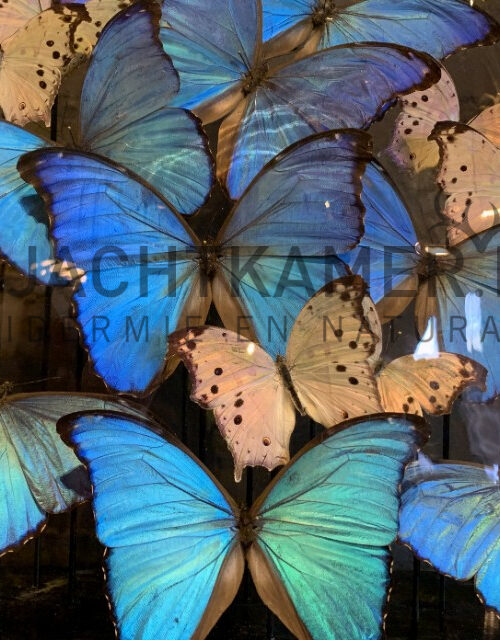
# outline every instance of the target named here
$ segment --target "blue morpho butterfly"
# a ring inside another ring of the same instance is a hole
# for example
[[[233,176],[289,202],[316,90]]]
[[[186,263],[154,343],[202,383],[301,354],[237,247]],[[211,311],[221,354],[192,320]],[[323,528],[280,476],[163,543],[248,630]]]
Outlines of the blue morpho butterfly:
[[[164,0],[160,37],[180,76],[180,90],[171,104],[191,109],[206,123],[225,117],[220,127],[217,157],[217,170],[219,177],[225,180],[231,197],[237,198],[264,165],[287,146],[315,132],[346,127],[365,128],[382,116],[397,96],[413,91],[418,87],[426,88],[439,80],[440,70],[436,62],[425,54],[395,45],[371,44],[356,44],[330,48],[295,62],[266,56],[261,39],[262,12],[260,0],[211,0]]]
[[[127,171],[89,154],[52,150],[35,152],[24,157],[19,164],[22,176],[46,196],[52,219],[52,232],[58,246],[68,246],[72,261],[87,274],[75,296],[80,324],[97,373],[113,388],[137,393],[148,392],[168,374],[164,369],[169,333],[177,329],[203,324],[213,301],[225,327],[258,340],[272,357],[285,352],[288,333],[305,302],[328,282],[347,273],[345,266],[335,255],[357,245],[363,231],[363,206],[360,199],[361,176],[369,159],[370,135],[356,130],[319,133],[291,146],[263,169],[233,208],[214,241],[198,239],[172,205]]]
[[[407,468],[404,478],[400,522],[399,538],[410,546],[418,556],[428,561],[441,572],[460,580],[475,578],[476,590],[485,604],[500,614],[500,484],[497,465],[486,467],[474,464],[450,462],[435,464],[424,458]]]
[[[62,442],[56,431],[56,422],[62,416],[73,411],[109,409],[125,411],[135,415],[144,415],[139,409],[119,400],[113,400],[105,395],[51,392],[41,393],[5,395],[0,402],[0,554],[13,549],[44,528],[48,513],[61,513],[89,498],[90,488],[87,473],[71,449]]]
[[[80,127],[76,142],[78,147],[96,152],[132,168],[152,184],[172,202],[181,213],[191,213],[203,203],[213,184],[213,163],[204,134],[197,119],[185,110],[167,106],[179,88],[178,76],[157,38],[159,11],[155,3],[140,2],[120,13],[103,31],[90,63],[83,86],[80,109]],[[49,240],[43,204],[32,187],[20,178],[16,166],[22,153],[54,144],[2,120],[0,124],[0,207],[2,226],[0,250],[15,266],[45,282],[55,283],[52,275],[53,249]],[[29,247],[35,247],[35,254],[29,251]]]
[[[263,37],[274,50],[289,50],[303,44],[306,52],[349,43],[372,41],[398,44],[425,51],[434,57],[440,59],[468,46],[494,43],[500,34],[499,26],[492,18],[468,2],[457,0],[372,0],[351,1],[346,7],[346,1],[330,0],[262,0],[263,12]]]
[[[362,275],[369,285],[370,296],[377,305],[381,321],[386,322],[399,316],[415,297],[416,299],[415,317],[420,335],[428,334],[426,340],[436,339],[435,356],[440,351],[457,353],[477,361],[487,369],[487,390],[480,399],[489,399],[500,392],[500,329],[498,267],[498,250],[500,246],[499,228],[474,235],[452,247],[427,245],[419,240],[406,207],[389,177],[380,166],[372,162],[368,166],[363,177],[363,202],[366,208],[365,219],[365,235],[356,249],[341,257],[355,273]]]
[[[272,481],[250,509],[240,509],[209,471],[183,445],[151,423],[114,412],[87,412],[66,416],[57,426],[64,440],[74,447],[79,458],[89,467],[98,535],[106,550],[107,582],[119,635],[123,640],[137,640],[206,638],[216,621],[232,601],[240,585],[246,560],[261,598],[299,640],[374,640],[381,636],[390,575],[389,546],[397,534],[400,483],[405,465],[425,440],[426,428],[422,418],[386,413],[345,422],[310,442]]]

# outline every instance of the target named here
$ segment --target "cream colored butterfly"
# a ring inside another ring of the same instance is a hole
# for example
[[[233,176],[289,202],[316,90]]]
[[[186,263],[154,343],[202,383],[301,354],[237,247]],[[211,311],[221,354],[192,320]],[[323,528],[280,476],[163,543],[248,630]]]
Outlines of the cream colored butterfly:
[[[70,64],[67,70],[69,71],[89,57],[93,49],[97,42],[104,27],[118,12],[132,4],[132,0],[90,0],[84,4],[88,15],[88,20],[80,22],[75,31],[74,38],[74,55]]]
[[[431,138],[439,143],[441,154],[441,161],[438,181],[448,197],[444,207],[444,214],[449,219],[448,238],[450,245],[455,245],[474,234],[479,233],[500,224],[500,104],[496,104],[483,111],[466,125],[452,122],[444,122],[436,126]]]
[[[349,418],[380,412],[381,408],[377,386],[369,358],[374,354],[378,340],[365,315],[366,299],[366,285],[360,276],[347,276],[331,282],[306,303],[297,318],[290,334],[285,354],[277,356],[275,362],[259,345],[227,329],[205,326],[177,332],[170,336],[170,345],[188,367],[192,383],[192,399],[204,408],[214,410],[215,420],[234,458],[236,482],[240,480],[244,466],[263,466],[270,470],[289,461],[289,440],[295,425],[295,410],[328,427]]]
[[[403,108],[396,122],[392,142],[388,149],[388,153],[399,166],[419,172],[436,167],[439,161],[439,149],[435,142],[428,139],[438,121],[458,120],[460,115],[460,108],[457,91],[452,79],[445,69],[441,66],[441,78],[439,82],[426,90],[412,93],[400,101]]]
[[[85,7],[77,5],[56,5],[51,9],[38,12],[44,6],[28,2],[19,4],[18,10],[7,12],[7,22],[2,22],[5,15],[5,7],[11,5],[2,0],[0,14],[2,25],[0,32],[0,106],[6,120],[22,126],[31,121],[39,121],[48,126],[50,122],[50,112],[59,88],[63,69],[69,62],[73,53],[73,35],[77,25],[88,18]]]
[[[382,405],[385,412],[401,412],[423,416],[424,411],[433,415],[449,414],[456,399],[466,388],[474,386],[480,387],[484,392],[487,372],[483,366],[468,358],[457,354],[440,352],[429,358],[418,358],[411,354],[395,359],[381,370],[377,377],[379,391]]]

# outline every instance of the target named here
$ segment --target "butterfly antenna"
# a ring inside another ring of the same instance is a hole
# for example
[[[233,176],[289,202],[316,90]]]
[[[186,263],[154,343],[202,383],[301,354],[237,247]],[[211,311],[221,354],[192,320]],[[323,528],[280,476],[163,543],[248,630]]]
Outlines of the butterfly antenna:
[[[75,147],[76,149],[77,146],[75,138],[73,134],[71,125],[68,125],[67,128],[69,132],[72,142],[73,147]]]
[[[3,390],[4,385],[8,385],[12,389],[22,386],[32,385],[48,381],[57,380],[61,380],[63,376],[57,376],[53,377],[47,377],[29,381],[25,382],[20,382],[15,384],[10,382],[5,382],[0,385],[0,390]]]

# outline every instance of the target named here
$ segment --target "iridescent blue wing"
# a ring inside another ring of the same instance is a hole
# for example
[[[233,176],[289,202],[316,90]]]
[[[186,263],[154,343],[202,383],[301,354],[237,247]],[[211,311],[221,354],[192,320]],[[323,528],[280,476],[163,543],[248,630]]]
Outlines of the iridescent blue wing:
[[[109,412],[99,414],[89,412],[66,417],[61,425],[62,435],[72,443],[80,459],[88,466],[93,487],[93,501],[99,540],[106,546],[107,585],[114,608],[116,623],[122,638],[167,638],[171,640],[185,640],[192,637],[205,638],[210,628],[234,597],[243,573],[243,557],[235,532],[236,519],[233,505],[210,474],[186,451],[149,428],[146,422]]]
[[[361,275],[369,285],[370,296],[375,303],[380,303],[385,296],[389,307],[398,300],[403,307],[409,304],[416,293],[417,279],[415,273],[418,257],[416,253],[417,237],[407,209],[391,180],[380,166],[373,162],[366,167],[362,182],[363,186],[362,201],[366,209],[365,216],[365,233],[358,246],[354,250],[340,256],[355,274]],[[389,319],[381,317],[382,321]]]
[[[192,257],[192,245],[195,241],[184,222],[170,205],[124,170],[90,155],[76,152],[35,152],[24,157],[20,165],[23,177],[45,195],[53,219],[52,230],[59,256],[70,255],[73,263],[84,272],[80,289],[74,296],[85,341],[97,372],[112,387],[121,391],[143,392],[158,380],[163,368],[169,331],[176,327],[198,272],[198,265]]]
[[[438,570],[460,580],[475,578],[476,589],[487,606],[495,608],[500,614],[500,497],[498,468],[489,468],[476,465],[452,463],[434,464],[426,461],[413,464],[407,469],[404,477],[399,537],[404,542],[410,545],[416,554],[427,560]]]
[[[440,70],[436,63],[426,55],[392,45],[371,44],[336,47],[313,54],[301,60],[270,70],[256,87],[224,121],[219,132],[219,143],[217,156],[219,177],[226,179],[230,195],[234,198],[239,197],[265,164],[291,144],[317,132],[348,127],[364,128],[383,115],[396,97],[419,88],[426,88],[440,78]]]
[[[445,270],[430,281],[429,293],[436,298],[439,329],[444,350],[464,355],[482,364],[488,370],[486,394],[480,396],[482,400],[490,399],[500,392],[500,324],[498,316],[498,307],[500,291],[498,280],[498,260],[500,241],[500,230],[496,228],[473,236],[452,249],[445,264]]]
[[[238,298],[259,342],[273,355],[285,353],[286,339],[301,308],[314,293],[332,279],[345,274],[345,267],[332,256],[358,242],[363,230],[363,209],[360,198],[361,177],[369,157],[370,139],[361,132],[346,130],[312,136],[292,146],[268,164],[248,188],[234,208],[219,235],[222,257],[222,275],[230,291],[227,295]],[[224,308],[225,300],[218,299],[214,296],[217,307],[227,326],[237,331],[238,327],[228,318]]]
[[[180,77],[180,92],[171,104],[199,111],[201,107],[216,101],[215,112],[210,119],[215,119],[227,111],[228,104],[240,93],[242,80],[257,58],[261,40],[260,7],[258,0],[212,0],[209,4],[203,0],[167,0],[162,4],[162,19],[160,35],[165,51],[169,54]]]
[[[82,90],[80,118],[80,141],[83,148],[110,158],[134,171],[151,184],[182,213],[192,213],[204,203],[213,183],[213,163],[206,138],[197,119],[185,110],[168,106],[179,90],[179,78],[170,60],[164,52],[158,37],[160,9],[157,3],[143,0],[123,11],[105,27],[95,48]]]
[[[46,141],[10,123],[0,121],[0,220],[2,231],[0,237],[0,251],[12,264],[26,274],[35,276],[44,283],[56,284],[57,280],[51,269],[54,263],[54,252],[48,236],[48,219],[45,212],[43,202],[31,185],[24,182],[17,169],[17,164],[23,153],[49,146]]]
[[[263,42],[275,37],[302,22],[309,22],[311,32],[313,28],[312,15],[314,10],[315,0],[262,0],[263,30]]]
[[[325,47],[356,42],[390,42],[422,50],[439,59],[467,46],[484,43],[492,43],[498,38],[499,32],[497,23],[489,16],[477,8],[477,4],[473,7],[468,3],[455,0],[400,0],[396,3],[391,0],[365,0],[335,11],[334,18],[325,23],[319,47]]]
[[[116,409],[140,415],[139,411],[122,402],[109,400],[104,396],[64,393],[15,394],[3,400],[0,410],[0,553],[16,546],[34,534],[46,520],[47,513],[60,513],[89,498],[90,490],[87,474],[72,450],[62,442],[56,431],[56,421],[66,413],[91,409]]]
[[[323,436],[309,444],[280,474],[252,508],[258,541],[250,549],[248,560],[257,589],[266,603],[299,638],[333,638],[337,640],[361,640],[380,638],[390,577],[390,553],[388,547],[397,535],[400,485],[405,465],[424,441],[425,423],[420,419],[394,414],[386,414],[347,422],[326,432]],[[283,587],[288,601],[288,606],[284,606]]]
[[[290,255],[282,257],[270,255],[265,248],[256,248],[255,255],[244,258],[239,256],[236,249],[234,256],[223,257],[220,262],[220,271],[213,282],[213,296],[215,305],[226,327],[257,340],[272,357],[285,354],[288,340],[296,318],[307,301],[319,290],[333,279],[347,275],[348,271],[344,263],[334,256],[303,256],[299,246],[290,247]]]
[[[242,195],[219,235],[223,244],[248,248],[250,254],[257,246],[267,246],[273,255],[287,255],[290,247],[299,244],[304,255],[316,255],[323,252],[325,247],[331,247],[331,253],[341,253],[357,245],[363,233],[363,209],[360,196],[364,170],[371,157],[371,139],[369,135],[353,130],[341,130],[311,136],[291,146],[267,164]]]

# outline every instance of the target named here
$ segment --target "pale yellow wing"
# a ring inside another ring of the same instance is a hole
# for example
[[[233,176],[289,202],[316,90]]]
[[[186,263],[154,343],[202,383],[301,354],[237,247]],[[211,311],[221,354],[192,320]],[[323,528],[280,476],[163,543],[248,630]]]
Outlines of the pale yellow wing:
[[[435,415],[447,414],[451,412],[452,406],[457,397],[468,387],[475,386],[485,389],[485,383],[487,372],[483,366],[468,358],[457,354],[441,352],[434,358],[416,358],[412,355],[403,356],[393,361],[382,369],[378,376],[378,385],[383,408],[387,412],[402,412],[410,414],[423,415],[423,411]]]
[[[291,334],[286,354],[286,359],[297,396],[303,408],[313,420],[328,427],[348,418],[380,412],[381,408],[375,376],[370,361],[382,336],[375,335],[366,318],[364,308],[367,295],[366,284],[360,276],[348,276],[333,281],[314,296],[304,307],[297,318]]]

